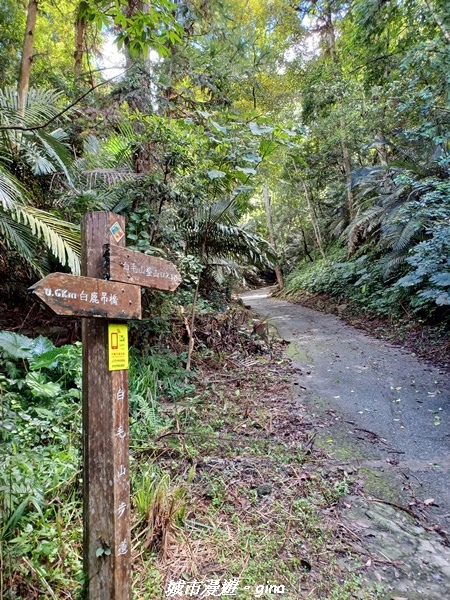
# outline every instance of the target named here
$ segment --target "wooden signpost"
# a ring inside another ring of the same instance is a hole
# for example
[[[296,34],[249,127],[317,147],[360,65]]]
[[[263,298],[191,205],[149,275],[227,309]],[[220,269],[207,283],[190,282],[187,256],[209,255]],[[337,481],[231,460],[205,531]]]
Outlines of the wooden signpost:
[[[128,348],[127,325],[116,320],[141,319],[141,286],[173,291],[182,280],[173,263],[125,249],[124,217],[108,212],[86,213],[82,223],[82,277],[54,272],[29,289],[58,315],[86,317],[82,320],[83,357],[83,483],[84,487],[83,518],[84,522],[83,545],[87,600],[131,600],[131,550],[130,515],[128,366]]]
[[[53,273],[38,282],[30,288],[55,314],[64,316],[95,317],[114,319],[141,319],[141,296],[140,287],[116,282],[61,273]]]
[[[175,266],[167,260],[147,255],[114,245],[108,244],[104,246],[104,275],[105,279],[154,288],[160,290],[174,291],[181,282],[181,278]]]

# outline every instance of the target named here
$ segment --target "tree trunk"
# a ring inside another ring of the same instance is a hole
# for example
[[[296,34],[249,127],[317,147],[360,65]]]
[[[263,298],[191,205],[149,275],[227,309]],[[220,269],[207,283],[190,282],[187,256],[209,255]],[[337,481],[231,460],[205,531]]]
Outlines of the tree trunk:
[[[383,166],[387,166],[388,164],[387,153],[387,147],[385,142],[385,138],[384,134],[382,130],[378,130],[377,135],[379,142],[377,145],[377,149],[380,160],[380,164]]]
[[[83,57],[84,53],[85,39],[86,26],[87,26],[86,20],[78,15],[77,17],[76,24],[75,50],[74,57],[75,61],[74,70],[75,79],[78,83],[82,72]]]
[[[191,367],[191,363],[195,340],[194,341],[195,325],[195,321],[197,302],[198,298],[201,279],[201,271],[198,276],[198,279],[195,291],[194,296],[191,315],[191,319],[188,331],[189,340],[187,360],[185,370],[190,371]],[[203,264],[204,259],[206,251],[206,245],[208,233],[208,229],[207,227],[205,234],[202,245],[201,254],[201,264]]]
[[[38,0],[29,0],[24,40],[20,65],[17,90],[18,92],[18,112],[23,117],[25,113],[26,100],[28,91],[34,41],[34,37],[36,22],[38,11]]]
[[[264,185],[263,193],[264,191],[265,208],[267,224],[271,244],[276,251],[276,247],[274,234],[271,215],[270,200],[269,194],[268,190],[267,185]],[[284,287],[283,277],[280,266],[277,264],[275,267],[275,272],[278,284],[280,292]]]
[[[351,169],[350,155],[349,151],[347,138],[345,133],[346,124],[345,119],[342,115],[340,119],[340,124],[342,132],[341,137],[341,145],[343,160],[343,167],[346,179],[347,199],[347,208],[348,218],[350,222],[354,215],[354,195],[352,190]],[[341,107],[340,102],[338,105],[340,109]]]
[[[354,196],[351,184],[351,167],[350,154],[346,132],[346,122],[345,117],[341,114],[340,118],[341,138],[340,142],[343,160],[342,164],[346,179],[347,195],[347,208],[348,220],[351,221],[354,215]],[[332,62],[341,72],[341,67],[336,52],[336,39],[333,20],[330,7],[326,15],[325,38],[327,49]],[[338,97],[337,102],[337,108],[342,113],[342,104]]]
[[[312,225],[317,245],[322,256],[325,261],[327,261],[326,255],[324,251],[320,229],[312,203],[310,196],[309,190],[303,178],[302,178],[296,165],[294,163],[294,168],[303,188],[307,202],[308,210]]]
[[[309,252],[307,244],[306,236],[304,231],[302,227],[300,227],[300,229],[302,236],[305,254],[309,258],[310,262],[314,262],[314,261]]]

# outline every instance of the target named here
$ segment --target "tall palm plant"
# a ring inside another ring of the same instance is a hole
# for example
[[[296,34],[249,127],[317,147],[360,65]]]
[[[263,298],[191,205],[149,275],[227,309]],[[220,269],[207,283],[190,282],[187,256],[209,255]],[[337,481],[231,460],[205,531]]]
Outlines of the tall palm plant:
[[[199,257],[205,272],[217,269],[222,270],[226,269],[227,265],[224,261],[228,259],[243,261],[262,268],[268,267],[272,269],[277,259],[273,250],[267,241],[239,226],[235,211],[236,194],[231,200],[225,199],[216,201],[207,206],[201,206],[182,214],[182,225],[187,251]],[[201,277],[201,272],[198,277],[193,303],[190,321],[188,325],[189,343],[186,370],[190,370],[191,361],[194,345],[194,333],[196,306],[200,287]],[[228,270],[233,267],[228,265]]]
[[[0,244],[7,251],[15,251],[41,275],[46,271],[39,253],[43,246],[50,250],[59,262],[68,267],[75,273],[79,272],[80,239],[78,226],[61,219],[58,215],[39,208],[41,184],[42,179],[62,174],[68,184],[72,185],[70,170],[72,161],[70,152],[65,143],[66,135],[61,129],[50,131],[41,125],[53,121],[57,116],[60,93],[50,90],[29,89],[23,113],[19,109],[17,90],[11,89],[0,90]]]

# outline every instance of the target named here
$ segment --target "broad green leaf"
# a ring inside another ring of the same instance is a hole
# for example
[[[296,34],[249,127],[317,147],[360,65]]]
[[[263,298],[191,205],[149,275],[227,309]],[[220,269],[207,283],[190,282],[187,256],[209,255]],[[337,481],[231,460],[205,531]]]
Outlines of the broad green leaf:
[[[248,175],[252,174],[256,174],[257,172],[254,168],[248,167],[236,167],[236,170],[244,173]]]
[[[52,382],[48,382],[43,374],[39,372],[32,372],[27,374],[26,378],[26,382],[31,392],[34,397],[47,398],[54,398],[58,396],[61,392],[61,387],[58,383]]]
[[[450,305],[450,294],[446,293],[440,293],[436,298],[436,304],[440,306],[446,306]]]
[[[276,142],[266,139],[262,139],[260,142],[259,146],[259,150],[260,154],[264,157],[266,157],[276,150],[278,146]]]
[[[249,126],[252,133],[259,136],[264,134],[268,134],[273,132],[275,128],[268,126],[260,126],[255,122],[251,122]]]
[[[260,163],[262,160],[263,159],[259,156],[251,152],[248,153],[242,156],[242,159],[249,162]]]
[[[65,346],[61,348],[54,348],[40,355],[33,358],[30,362],[30,368],[33,370],[37,370],[43,368],[55,368],[58,363],[58,359],[62,356],[66,356],[70,350],[70,346]]]
[[[212,180],[226,177],[226,173],[222,171],[213,169],[215,170],[212,170],[208,171],[208,177]]]
[[[49,351],[56,349],[54,345],[49,339],[41,335],[34,339],[33,344],[32,350],[33,356],[37,357],[43,355]]]
[[[207,118],[211,117],[211,113],[205,111],[197,110],[196,112],[201,116],[205,118]]]
[[[440,287],[450,287],[450,273],[448,272],[442,272],[431,276],[430,279],[431,282]]]
[[[228,134],[228,130],[225,127],[221,126],[216,122],[212,120],[211,119],[211,123],[216,130],[226,135]]]
[[[33,357],[33,350],[34,340],[31,339],[25,336],[14,332],[6,331],[0,331],[0,350],[5,352],[14,359],[28,359]]]

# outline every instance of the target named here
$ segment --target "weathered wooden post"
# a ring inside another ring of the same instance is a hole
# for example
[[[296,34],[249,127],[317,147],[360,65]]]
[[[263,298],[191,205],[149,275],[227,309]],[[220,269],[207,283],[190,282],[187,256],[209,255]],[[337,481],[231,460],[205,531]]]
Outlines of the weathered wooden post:
[[[88,600],[129,600],[131,596],[130,486],[129,479],[129,444],[128,369],[109,370],[108,358],[109,338],[108,333],[110,322],[105,319],[84,319],[82,323],[83,357],[83,431],[84,533],[84,567]],[[103,245],[108,244],[125,246],[124,218],[108,212],[86,213],[82,223],[82,275],[103,279]]]
[[[116,322],[141,318],[141,285],[171,292],[178,287],[181,278],[173,263],[124,248],[125,241],[124,218],[111,212],[87,213],[82,222],[82,277],[59,273],[52,273],[29,289],[58,315],[84,317],[82,325],[83,353],[83,443],[84,519],[83,550],[87,600],[131,600],[130,482],[129,471],[128,337],[126,324]]]

